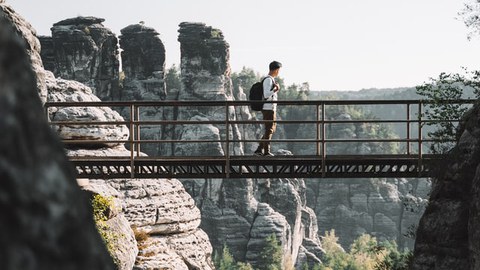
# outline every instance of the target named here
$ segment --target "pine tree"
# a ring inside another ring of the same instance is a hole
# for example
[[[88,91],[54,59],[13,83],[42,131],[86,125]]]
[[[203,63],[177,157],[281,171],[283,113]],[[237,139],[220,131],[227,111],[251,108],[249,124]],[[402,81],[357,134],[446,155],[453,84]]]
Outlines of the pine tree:
[[[282,247],[278,241],[275,234],[271,234],[271,235],[267,237],[265,241],[265,245],[260,255],[261,260],[260,269],[265,270],[282,270],[282,262],[283,256]]]

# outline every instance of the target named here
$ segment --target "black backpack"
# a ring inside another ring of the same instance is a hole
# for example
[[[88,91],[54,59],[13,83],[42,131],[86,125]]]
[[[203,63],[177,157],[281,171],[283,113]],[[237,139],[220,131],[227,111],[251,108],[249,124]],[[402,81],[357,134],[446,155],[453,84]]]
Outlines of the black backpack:
[[[265,100],[263,94],[263,84],[264,80],[269,77],[265,77],[261,82],[257,82],[254,84],[252,86],[249,93],[249,100],[252,101],[263,101]],[[262,111],[264,103],[265,102],[253,102],[249,105],[253,111]]]

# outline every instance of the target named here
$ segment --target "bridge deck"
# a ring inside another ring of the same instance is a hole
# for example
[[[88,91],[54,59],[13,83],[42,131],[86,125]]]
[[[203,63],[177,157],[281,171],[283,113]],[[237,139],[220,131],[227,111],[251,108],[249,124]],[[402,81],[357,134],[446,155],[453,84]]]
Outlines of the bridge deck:
[[[328,156],[324,159],[317,156],[284,156],[268,157],[246,156],[232,156],[228,159],[222,156],[214,157],[166,157],[162,158],[136,157],[132,159],[128,157],[115,157],[101,158],[95,157],[71,158],[80,178],[373,178],[396,177],[430,177],[432,161],[439,159],[434,156],[423,156],[420,160],[418,155],[371,155],[365,156],[351,155],[349,156]]]

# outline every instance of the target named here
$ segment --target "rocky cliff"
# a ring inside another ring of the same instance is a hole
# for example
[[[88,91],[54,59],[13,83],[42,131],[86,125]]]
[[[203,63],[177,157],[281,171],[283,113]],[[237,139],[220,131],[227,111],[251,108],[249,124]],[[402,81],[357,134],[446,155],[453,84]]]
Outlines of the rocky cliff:
[[[116,198],[122,212],[130,226],[134,226],[137,232],[148,236],[138,244],[138,249],[130,248],[122,254],[117,255],[120,262],[128,269],[148,270],[153,269],[213,269],[213,264],[211,260],[212,250],[208,237],[199,227],[200,221],[200,213],[193,200],[177,179],[115,179],[113,180],[91,180],[83,188],[106,197]],[[108,141],[103,144],[77,144],[66,151],[68,155],[77,157],[82,156],[130,156],[130,152],[121,144],[108,142],[125,140],[130,135],[128,130],[125,126],[81,125],[65,126],[54,128],[67,143],[70,138],[78,139]],[[65,120],[72,121],[123,121],[122,117],[115,111],[108,107],[98,108],[73,107],[69,108],[53,108],[49,109],[50,120],[59,121]],[[49,101],[67,101],[74,102],[99,100],[92,92],[90,88],[80,83],[47,76],[47,84],[49,92]],[[120,234],[119,239],[124,243],[130,243],[123,239],[129,235],[128,231]],[[108,221],[114,224],[119,224],[115,219],[122,218],[115,215]],[[118,246],[117,251],[124,246]]]
[[[117,45],[118,41],[114,33],[104,27],[102,23],[104,19],[92,17],[77,17],[60,21],[54,24],[52,28],[52,39],[55,64],[54,72],[55,76],[70,80],[81,82],[92,88],[95,94],[102,100],[114,100],[118,99],[119,62]],[[49,39],[41,38],[44,42],[43,46],[50,49],[49,43]]]
[[[25,269],[114,269],[114,265],[94,225],[92,212],[87,199],[76,184],[75,175],[69,163],[59,139],[49,128],[37,90],[36,76],[32,68],[32,59],[27,55],[39,41],[30,43],[18,29],[29,25],[9,7],[0,0],[0,128],[1,132],[0,149],[0,227],[2,231],[0,255],[0,268],[8,270]],[[33,64],[41,68],[41,62]],[[33,33],[25,28],[26,32]]]
[[[307,182],[308,193],[307,198],[308,205],[313,208],[318,217],[319,231],[324,232],[334,229],[336,234],[339,238],[339,242],[343,247],[347,248],[361,235],[366,233],[376,237],[379,241],[390,240],[395,240],[400,248],[413,248],[413,240],[410,235],[415,229],[419,219],[424,209],[430,188],[430,183],[424,179],[351,179],[347,180],[341,179],[323,179]]]
[[[480,222],[479,216],[480,196],[480,127],[479,123],[480,107],[477,103],[463,118],[458,129],[458,139],[455,147],[444,161],[438,164],[438,177],[434,178],[430,199],[424,214],[421,219],[416,235],[413,263],[411,269],[434,269],[438,270],[455,269],[480,269],[480,249],[479,232]]]
[[[0,252],[0,269],[113,269],[114,265],[93,223],[90,201],[86,199],[93,193],[115,198],[121,210],[109,209],[107,224],[110,229],[117,233],[112,253],[119,269],[213,269],[211,258],[212,249],[206,234],[198,228],[200,221],[200,214],[193,201],[177,179],[128,179],[80,181],[88,192],[81,192],[74,178],[74,173],[65,155],[65,150],[46,122],[46,118],[37,94],[30,59],[26,60],[26,53],[39,55],[39,49],[30,44],[22,48],[5,38],[10,29],[4,26],[5,19],[18,30],[18,24],[33,33],[28,24],[0,0],[0,53],[0,64],[0,90],[1,115],[0,128],[12,131],[5,134],[0,147],[0,175],[2,179],[4,195],[0,201],[0,207],[5,218],[1,219],[0,226],[7,235],[0,240],[4,246],[10,247]],[[92,141],[86,144],[66,145],[68,156],[123,156],[131,154],[121,143],[108,141],[119,141],[127,139],[130,131],[123,125],[112,126],[79,124],[53,127],[57,134],[63,139],[86,139]],[[45,97],[50,101],[100,101],[90,87],[78,82],[55,78],[53,74],[42,69],[35,69],[45,88]],[[90,108],[78,107],[72,108],[52,107],[48,109],[48,117],[55,121],[123,121],[122,117],[110,108]],[[66,30],[89,32],[97,38],[105,31],[97,29],[99,21],[91,18],[78,18],[73,21],[64,21],[56,26]],[[136,248],[131,224],[135,226],[136,234],[146,235]],[[29,41],[18,31],[16,42]],[[87,25],[85,29],[73,29],[72,23],[77,27]],[[78,51],[77,57],[91,51]],[[80,40],[86,41],[90,38],[81,35]],[[38,40],[32,35],[33,44],[38,44]],[[100,144],[92,143],[100,140],[108,142]]]
[[[47,98],[47,89],[45,84],[44,69],[41,58],[40,53],[40,43],[36,36],[36,32],[32,26],[26,21],[8,5],[5,4],[5,0],[1,0],[0,3],[0,11],[5,19],[12,23],[12,26],[15,32],[24,40],[26,48],[32,67],[35,72],[36,76],[36,80],[38,92],[42,103],[45,103]]]

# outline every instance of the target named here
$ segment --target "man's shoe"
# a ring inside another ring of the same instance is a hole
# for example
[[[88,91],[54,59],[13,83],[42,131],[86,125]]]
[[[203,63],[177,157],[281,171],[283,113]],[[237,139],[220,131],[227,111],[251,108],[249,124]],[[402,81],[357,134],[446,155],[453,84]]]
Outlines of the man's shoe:
[[[263,156],[263,152],[260,150],[256,150],[254,153],[254,155],[259,156]]]
[[[272,157],[275,155],[270,152],[266,152],[264,155],[264,156],[268,157]]]

